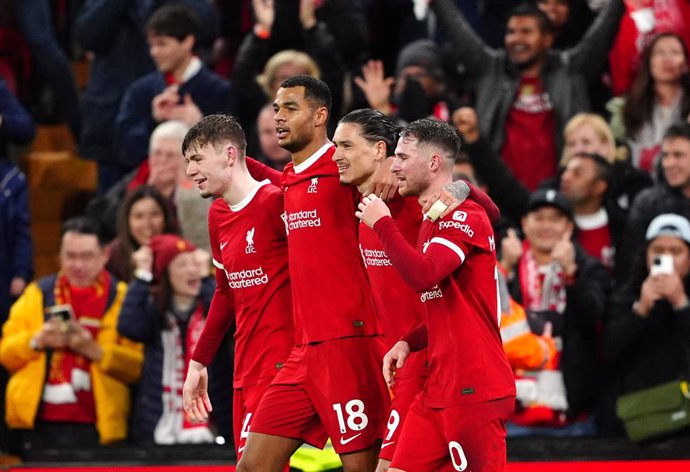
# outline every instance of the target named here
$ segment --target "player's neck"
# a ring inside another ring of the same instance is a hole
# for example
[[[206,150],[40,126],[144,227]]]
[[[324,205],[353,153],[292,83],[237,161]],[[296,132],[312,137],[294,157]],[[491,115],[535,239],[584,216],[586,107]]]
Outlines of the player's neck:
[[[364,196],[371,194],[370,189],[372,186],[372,182],[374,178],[375,173],[372,173],[365,181],[357,185],[358,190],[361,195]]]
[[[426,189],[421,192],[418,199],[420,205],[424,206],[425,202],[429,199],[433,197],[435,193],[440,192],[445,185],[452,183],[452,176],[448,175],[443,175],[439,174],[433,177]]]
[[[324,134],[325,135],[317,137],[301,150],[296,152],[292,154],[292,160],[294,165],[298,165],[304,162],[323,146],[329,142],[328,137]]]
[[[255,189],[259,182],[253,178],[249,172],[245,169],[236,169],[232,179],[232,182],[228,189],[223,194],[223,199],[230,205],[237,205],[251,192]]]

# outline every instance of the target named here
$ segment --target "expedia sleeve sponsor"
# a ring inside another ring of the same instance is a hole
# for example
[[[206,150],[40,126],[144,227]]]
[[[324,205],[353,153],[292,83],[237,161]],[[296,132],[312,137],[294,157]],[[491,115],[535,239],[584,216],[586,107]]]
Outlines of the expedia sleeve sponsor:
[[[227,276],[230,288],[234,289],[254,287],[268,283],[268,274],[265,274],[263,268],[261,267],[255,269],[250,269],[234,272],[227,273]]]
[[[474,235],[474,231],[469,224],[465,223],[461,223],[456,221],[440,221],[439,224],[439,230],[450,229],[457,229],[467,234],[471,239]]]

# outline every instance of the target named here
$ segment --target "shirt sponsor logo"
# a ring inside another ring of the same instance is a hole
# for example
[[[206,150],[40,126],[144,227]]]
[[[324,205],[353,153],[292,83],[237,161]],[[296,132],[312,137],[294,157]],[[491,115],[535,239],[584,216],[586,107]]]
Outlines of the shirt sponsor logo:
[[[362,249],[362,253],[365,263],[367,267],[391,267],[392,264],[385,251],[381,250],[367,249]]]
[[[467,213],[463,211],[455,211],[453,214],[452,219],[458,221],[462,222],[466,221],[467,215]]]
[[[474,232],[471,228],[469,224],[456,222],[457,221],[441,221],[439,224],[439,229],[444,230],[442,229],[447,229],[451,228],[458,229],[465,233],[470,237],[474,237]]]
[[[288,232],[299,229],[314,227],[321,227],[321,220],[316,209],[312,210],[304,210],[285,214],[283,218]]]
[[[265,274],[262,266],[255,269],[249,269],[233,272],[226,272],[230,288],[236,289],[253,287],[265,284],[267,284],[269,279],[268,274]]]
[[[252,228],[246,232],[246,239],[247,245],[245,249],[246,254],[256,253],[256,250],[254,246],[254,240],[255,228]]]
[[[438,299],[443,297],[442,291],[438,285],[433,286],[430,290],[426,291],[421,294],[420,298],[423,303],[429,300]]]
[[[317,190],[318,181],[318,177],[315,177],[311,179],[311,183],[308,188],[307,191],[307,193],[311,193],[313,194],[317,193],[318,189]]]

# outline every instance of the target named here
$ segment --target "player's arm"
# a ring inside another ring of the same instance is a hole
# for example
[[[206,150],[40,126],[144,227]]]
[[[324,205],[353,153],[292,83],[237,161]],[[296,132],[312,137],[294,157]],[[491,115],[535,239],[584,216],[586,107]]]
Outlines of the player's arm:
[[[464,253],[455,246],[440,244],[430,244],[428,248],[424,253],[420,253],[408,243],[391,217],[390,212],[384,202],[373,194],[363,199],[356,214],[366,224],[375,230],[391,261],[408,285],[417,291],[422,291],[438,283],[452,273],[464,261]]]
[[[470,183],[463,180],[459,180],[446,185],[440,190],[434,193],[424,204],[422,213],[428,216],[434,221],[449,214],[467,199],[473,200],[483,208],[486,212],[491,224],[498,224],[501,215],[499,208],[487,194]]]
[[[280,181],[281,179],[282,173],[246,155],[246,163],[248,171],[255,180],[261,181],[267,179],[274,185],[280,187],[281,185]]]

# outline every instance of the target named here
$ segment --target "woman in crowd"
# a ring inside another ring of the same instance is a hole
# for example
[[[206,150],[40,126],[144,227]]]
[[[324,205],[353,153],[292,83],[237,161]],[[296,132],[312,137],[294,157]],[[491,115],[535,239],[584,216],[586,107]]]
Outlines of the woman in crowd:
[[[122,281],[129,282],[133,276],[132,254],[142,246],[148,244],[153,236],[165,233],[175,233],[168,204],[160,192],[152,186],[145,185],[137,188],[128,194],[122,204],[118,213],[117,236],[110,245],[111,255],[107,267],[109,271]]]
[[[171,444],[184,443],[214,443],[217,434],[225,435],[230,433],[232,390],[231,381],[232,361],[231,350],[223,349],[209,368],[211,383],[209,390],[219,421],[216,430],[211,423],[192,423],[187,421],[182,406],[182,387],[188,364],[204,325],[215,287],[213,278],[201,276],[208,273],[199,259],[196,246],[172,233],[153,236],[147,245],[142,245],[133,255],[136,276],[129,285],[118,324],[119,333],[145,344],[144,366],[133,410],[133,438],[140,443]]]
[[[690,74],[688,70],[688,50],[680,37],[670,33],[662,33],[652,39],[643,53],[641,67],[626,97],[614,99],[608,107],[612,114],[612,127],[617,137],[625,140],[631,149],[631,161],[634,166],[654,175],[657,162],[661,149],[662,136],[670,124],[687,118],[690,111]]]

